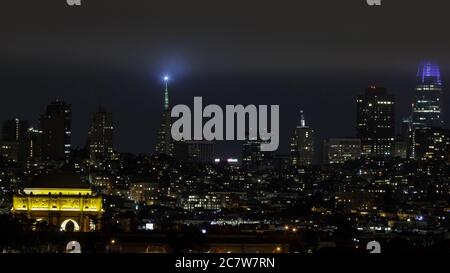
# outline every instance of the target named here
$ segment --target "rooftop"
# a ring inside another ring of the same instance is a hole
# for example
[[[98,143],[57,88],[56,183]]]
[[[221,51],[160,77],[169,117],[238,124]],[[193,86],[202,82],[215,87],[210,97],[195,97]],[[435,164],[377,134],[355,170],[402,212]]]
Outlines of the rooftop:
[[[58,171],[56,172],[39,176],[34,179],[29,183],[28,188],[64,188],[89,189],[89,185],[81,180],[80,176],[76,173],[72,171]]]

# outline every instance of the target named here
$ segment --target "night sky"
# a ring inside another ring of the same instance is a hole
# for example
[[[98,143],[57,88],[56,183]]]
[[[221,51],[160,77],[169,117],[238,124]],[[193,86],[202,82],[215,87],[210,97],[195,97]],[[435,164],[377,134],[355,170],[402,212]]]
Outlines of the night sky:
[[[417,67],[421,60],[430,59],[438,61],[442,69],[445,91],[450,78],[450,36],[448,32],[450,1],[383,0],[383,7],[368,7],[365,0],[284,0],[276,1],[254,0],[163,0],[82,0],[82,7],[69,7],[64,0],[2,0],[0,8],[0,121],[18,116],[36,125],[39,115],[50,101],[60,97],[73,105],[73,146],[85,145],[90,114],[101,104],[114,114],[116,129],[116,148],[120,151],[138,153],[153,153],[155,137],[159,124],[163,98],[161,76],[167,73],[171,75],[170,90],[172,104],[192,104],[194,95],[203,96],[204,104],[279,104],[281,111],[280,152],[287,152],[288,139],[299,118],[299,110],[304,109],[308,123],[317,131],[317,147],[324,138],[351,136],[355,134],[355,96],[372,84],[384,86],[397,97],[397,121],[409,114]],[[239,145],[220,145],[217,152],[225,156],[240,156]],[[450,122],[450,113],[444,105],[445,122]],[[445,94],[445,104],[450,107],[450,96]]]

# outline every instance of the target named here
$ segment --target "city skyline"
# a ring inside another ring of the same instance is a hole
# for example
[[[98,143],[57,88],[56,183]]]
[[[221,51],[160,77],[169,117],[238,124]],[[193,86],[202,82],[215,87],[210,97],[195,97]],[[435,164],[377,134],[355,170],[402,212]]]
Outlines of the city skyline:
[[[316,136],[314,140],[315,144],[314,162],[319,164],[322,160],[321,156],[322,152],[322,142],[328,139],[334,138],[351,137],[355,137],[357,133],[353,125],[353,120],[357,120],[354,115],[347,118],[339,129],[345,128],[345,133],[337,134],[344,130],[336,130],[338,131],[329,130],[325,133],[321,130],[327,122],[322,124],[315,122],[312,127],[316,131]],[[231,158],[241,158],[241,143],[236,141],[218,141],[215,145],[216,157]],[[396,113],[394,126],[396,135],[401,133],[401,123],[405,118],[412,115],[410,104],[414,102],[414,91],[411,91],[410,103],[406,103],[400,99],[395,105],[395,109]],[[294,124],[290,127],[286,126],[284,122],[281,123],[280,133],[281,131],[280,147],[276,152],[279,154],[290,154],[289,140],[292,136],[292,131],[298,124],[294,117]],[[168,111],[168,78],[165,81],[165,77],[169,77],[168,73],[159,78],[160,87],[159,96],[159,103],[155,101],[155,109],[162,108],[160,114]],[[82,149],[86,146],[89,130],[88,128],[85,135],[79,130],[72,129],[73,133],[72,138],[76,140],[71,142],[76,149]],[[445,100],[449,99],[445,92],[445,81],[441,79],[445,77],[445,73],[441,73],[438,65],[435,61],[431,62],[422,60],[418,65],[420,70],[426,64],[433,64],[439,75],[439,79],[440,83],[444,82],[443,86],[444,92],[443,91],[444,108],[445,106]],[[154,147],[148,150],[140,149],[129,151],[122,149],[123,145],[119,142],[115,140],[115,147],[118,152],[131,152],[135,154],[150,154],[154,153]],[[147,137],[145,143],[138,146],[142,147],[152,145],[156,146],[157,135],[158,129]],[[177,98],[178,93],[176,89],[172,88],[172,101],[176,101],[179,103],[185,103]],[[281,120],[286,120],[286,116],[295,116],[289,113],[281,106]],[[325,111],[329,105],[325,105],[321,109],[312,109],[312,113],[320,114],[320,110]],[[127,124],[122,124],[116,121],[116,131],[120,132],[121,126],[130,126]],[[172,77],[172,84],[178,87],[184,84],[178,81]],[[128,139],[129,135],[118,135],[116,132],[115,139]],[[39,122],[33,123],[34,121],[26,120],[33,127],[38,127]],[[89,125],[89,121],[83,122],[76,117],[71,120],[77,120],[83,123],[83,126]],[[312,115],[308,112],[309,120],[313,120],[318,117]],[[294,104],[289,108],[297,111],[301,109],[300,107],[296,108]],[[387,88],[390,94],[398,94],[394,90]],[[354,100],[350,100],[352,107],[356,109],[356,105]],[[414,85],[417,81],[417,77],[422,77],[416,73],[414,79]],[[361,93],[362,89],[356,91],[355,98]],[[115,119],[120,121],[120,116],[115,113]],[[149,128],[155,128],[155,124],[149,124]],[[133,126],[137,129],[143,129],[142,126]],[[445,120],[446,111],[443,111],[442,117],[443,115]],[[20,118],[20,115],[8,118]],[[344,105],[346,109],[350,108],[349,105]],[[96,109],[103,106],[97,105]],[[382,85],[376,85],[380,87],[386,87]],[[297,97],[301,97],[300,93]],[[210,99],[208,101],[215,102]],[[89,116],[95,112],[94,110]],[[308,120],[308,124],[312,123]],[[156,122],[161,123],[161,120]],[[250,100],[248,103],[252,103]],[[408,107],[410,112],[408,112]],[[170,138],[170,129],[169,136]]]

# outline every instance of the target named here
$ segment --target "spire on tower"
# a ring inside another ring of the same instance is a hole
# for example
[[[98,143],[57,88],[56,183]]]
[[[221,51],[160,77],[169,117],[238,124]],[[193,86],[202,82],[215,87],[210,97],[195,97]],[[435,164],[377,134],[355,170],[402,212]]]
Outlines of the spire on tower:
[[[168,82],[169,78],[166,74],[166,76],[164,76],[165,87],[164,96],[164,110],[168,110],[169,108],[169,99],[168,86]]]
[[[157,134],[157,143],[154,151],[158,154],[172,155],[173,149],[173,144],[171,134],[171,114],[169,110],[169,101],[168,82],[170,79],[168,75],[164,75],[162,79],[165,85],[164,88],[164,109],[161,116],[161,122],[160,127]]]
[[[306,123],[303,110],[300,110],[300,117],[301,117],[300,121],[300,125],[301,127],[305,127],[306,125]]]

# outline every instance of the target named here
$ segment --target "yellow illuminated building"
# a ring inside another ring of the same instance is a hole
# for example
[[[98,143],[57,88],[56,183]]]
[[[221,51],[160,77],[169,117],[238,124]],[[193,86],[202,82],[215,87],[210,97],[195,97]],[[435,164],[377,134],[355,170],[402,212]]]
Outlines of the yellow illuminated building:
[[[60,227],[61,230],[68,231],[77,231],[86,232],[98,230],[100,227],[100,219],[103,211],[102,206],[102,197],[93,194],[89,186],[85,184],[73,173],[58,173],[41,177],[37,179],[28,187],[13,196],[13,206],[12,210],[13,214],[25,214],[28,218],[40,221],[45,221],[50,224]]]

